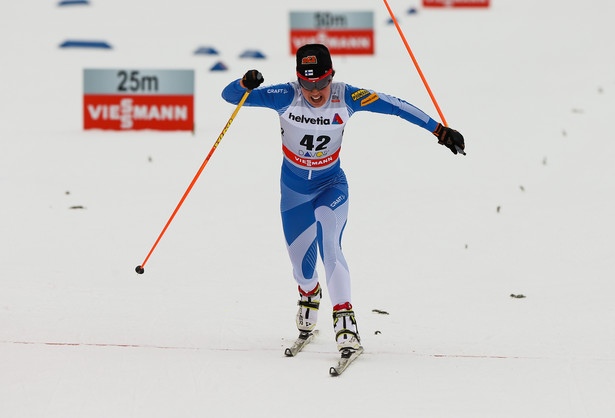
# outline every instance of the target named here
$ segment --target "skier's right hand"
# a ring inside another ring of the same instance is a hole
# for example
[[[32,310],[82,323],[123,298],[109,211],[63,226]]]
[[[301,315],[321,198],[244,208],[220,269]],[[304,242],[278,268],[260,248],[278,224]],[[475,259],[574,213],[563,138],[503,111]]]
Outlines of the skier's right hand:
[[[241,85],[245,88],[250,90],[254,89],[258,87],[263,83],[264,79],[262,74],[257,70],[252,69],[246,72],[241,81]]]

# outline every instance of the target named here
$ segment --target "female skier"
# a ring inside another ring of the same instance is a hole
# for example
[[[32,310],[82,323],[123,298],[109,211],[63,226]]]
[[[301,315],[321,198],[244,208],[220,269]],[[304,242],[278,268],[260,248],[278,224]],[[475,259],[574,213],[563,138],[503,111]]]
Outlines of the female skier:
[[[237,105],[247,89],[252,90],[244,105],[270,108],[278,113],[281,125],[283,160],[281,174],[281,211],[284,235],[300,297],[296,322],[301,335],[307,337],[316,326],[319,305],[322,293],[317,273],[315,269],[318,249],[324,265],[328,290],[333,308],[333,320],[338,350],[346,354],[360,348],[360,339],[351,302],[351,287],[349,270],[341,249],[341,240],[348,213],[348,187],[345,175],[340,166],[339,156],[343,132],[349,118],[357,111],[367,111],[398,116],[433,133],[440,143],[456,154],[464,149],[464,137],[458,132],[442,125],[414,106],[397,98],[332,80],[335,74],[328,48],[320,44],[306,44],[296,52],[297,81],[259,88],[265,79],[258,70],[249,70],[243,77],[230,83],[222,92],[223,100]]]

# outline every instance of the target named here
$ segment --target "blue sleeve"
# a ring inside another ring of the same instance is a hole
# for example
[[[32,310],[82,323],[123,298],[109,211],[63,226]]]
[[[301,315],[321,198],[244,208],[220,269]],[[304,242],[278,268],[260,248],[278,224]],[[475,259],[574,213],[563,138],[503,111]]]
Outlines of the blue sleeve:
[[[261,87],[254,89],[243,104],[248,106],[263,107],[270,108],[279,112],[290,105],[294,97],[294,90],[290,83],[275,85]],[[238,104],[246,91],[246,89],[241,86],[239,78],[226,86],[222,92],[222,98],[226,101],[233,104]]]
[[[424,128],[432,132],[436,129],[438,122],[416,107],[407,102],[392,96],[363,89],[360,89],[347,84],[345,94],[346,104],[351,114],[358,111],[367,111],[398,116],[414,124]]]

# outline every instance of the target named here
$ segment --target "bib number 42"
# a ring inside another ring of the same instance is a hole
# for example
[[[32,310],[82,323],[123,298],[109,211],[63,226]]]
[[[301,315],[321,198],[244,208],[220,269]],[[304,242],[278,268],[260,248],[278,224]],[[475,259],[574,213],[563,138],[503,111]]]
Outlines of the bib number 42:
[[[330,142],[331,138],[325,135],[318,136],[315,140],[313,135],[305,135],[301,141],[300,140],[300,145],[304,146],[309,152],[314,150],[319,151],[326,149],[326,145]]]

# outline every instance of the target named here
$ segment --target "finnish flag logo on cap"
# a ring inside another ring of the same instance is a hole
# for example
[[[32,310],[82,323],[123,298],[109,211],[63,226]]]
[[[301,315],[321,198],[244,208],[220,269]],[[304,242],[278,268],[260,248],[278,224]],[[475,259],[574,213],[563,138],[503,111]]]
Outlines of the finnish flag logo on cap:
[[[313,73],[313,69],[307,69],[306,71],[305,69],[305,74],[303,74],[307,77],[313,76],[314,72]]]

